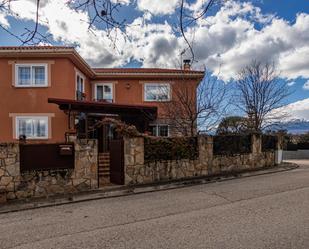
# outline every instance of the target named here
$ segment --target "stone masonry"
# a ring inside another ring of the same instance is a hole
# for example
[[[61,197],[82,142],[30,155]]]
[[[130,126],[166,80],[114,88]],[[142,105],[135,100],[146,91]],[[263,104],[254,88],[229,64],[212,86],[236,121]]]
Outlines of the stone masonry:
[[[231,156],[213,155],[213,141],[211,136],[198,136],[198,143],[199,157],[195,160],[178,160],[160,161],[149,163],[144,163],[144,140],[142,137],[130,138],[125,138],[124,146],[125,158],[125,184],[139,184],[170,180],[189,178],[192,177],[217,175],[248,170],[255,170],[259,168],[271,167],[275,165],[275,155],[274,151],[264,152],[261,151],[261,137],[254,135],[252,141],[252,153],[248,154],[243,154]]]
[[[5,201],[3,200],[19,199],[31,197],[46,197],[57,194],[73,193],[98,188],[97,163],[97,145],[96,140],[77,140],[75,143],[75,169],[59,170],[47,170],[37,171],[39,170],[20,173],[19,154],[19,145],[16,143],[6,143],[0,144],[0,200]]]

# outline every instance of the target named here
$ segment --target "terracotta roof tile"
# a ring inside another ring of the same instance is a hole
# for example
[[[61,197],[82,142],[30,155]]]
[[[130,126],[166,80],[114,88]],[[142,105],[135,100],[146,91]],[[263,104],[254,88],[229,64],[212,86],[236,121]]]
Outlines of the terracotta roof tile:
[[[0,46],[0,50],[44,50],[49,49],[53,50],[58,49],[66,49],[70,50],[75,48],[74,47],[68,46]]]
[[[76,51],[74,47],[70,46],[0,46],[0,52],[5,53],[15,53],[12,51],[16,51],[16,53],[20,53],[31,54],[31,51],[39,53],[41,52],[44,54],[46,53],[50,55],[54,53],[58,53],[68,52],[76,55],[78,60],[93,74],[97,74],[97,76],[101,77],[133,77],[144,76],[146,77],[156,75],[159,77],[168,76],[177,77],[181,75],[184,75],[192,77],[199,78],[203,77],[204,72],[202,71],[189,70],[175,69],[151,68],[91,68],[86,62]]]
[[[152,68],[93,68],[93,69],[96,73],[109,74],[124,74],[131,73],[142,74],[157,73],[176,74],[201,74],[205,73],[202,71],[188,70],[176,69],[172,69]]]

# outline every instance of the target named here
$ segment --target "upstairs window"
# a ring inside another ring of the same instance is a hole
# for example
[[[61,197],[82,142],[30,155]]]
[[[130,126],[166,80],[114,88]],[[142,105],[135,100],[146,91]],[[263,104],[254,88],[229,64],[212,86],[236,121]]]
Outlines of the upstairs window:
[[[146,83],[144,86],[144,100],[147,101],[169,101],[170,99],[170,84],[162,83]]]
[[[45,64],[16,64],[15,70],[16,84],[14,84],[18,87],[44,87],[48,85],[47,74],[47,65]]]
[[[47,139],[48,137],[48,117],[42,116],[28,117],[30,116],[17,116],[16,119],[16,135],[18,139],[20,135],[25,135],[27,139]]]
[[[76,100],[83,100],[84,98],[84,91],[85,93],[84,84],[84,79],[80,74],[76,74]]]
[[[109,102],[113,102],[113,84],[111,83],[99,83],[95,85],[95,98],[97,101],[101,101],[104,100]]]
[[[150,127],[151,135],[153,136],[168,137],[169,135],[169,126],[167,125],[162,125],[158,124],[160,125],[150,125]]]

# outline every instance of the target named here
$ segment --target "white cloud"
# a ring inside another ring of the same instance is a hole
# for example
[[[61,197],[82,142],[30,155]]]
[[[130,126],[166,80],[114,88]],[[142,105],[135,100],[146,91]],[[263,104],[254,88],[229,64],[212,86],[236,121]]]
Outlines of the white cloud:
[[[146,22],[141,18],[137,18],[126,30],[127,35],[132,39],[130,45],[132,52],[132,58],[138,61],[142,62],[144,67],[175,67],[177,63],[176,57],[178,58],[177,54],[179,50],[179,41],[177,36],[173,32],[172,27],[168,23],[158,24],[150,24]]]
[[[292,86],[296,84],[296,82],[295,81],[291,81],[287,83],[288,86]]]
[[[280,54],[279,59],[279,67],[281,71],[281,75],[287,78],[294,78],[294,79],[300,76],[304,78],[309,78],[309,45],[305,45],[305,46],[298,48],[294,48],[284,53]]]
[[[112,3],[125,5],[129,5],[131,1],[129,0],[111,0]]]
[[[8,20],[6,19],[6,15],[4,13],[0,12],[0,25],[1,25],[6,28],[9,28],[10,26]]]
[[[130,50],[126,49],[127,47],[124,36],[118,33],[115,41],[108,38],[107,32],[94,27],[90,33],[89,28],[89,17],[87,13],[82,11],[74,11],[63,0],[46,0],[40,8],[40,16],[41,24],[47,28],[55,41],[70,45],[74,44],[81,55],[84,58],[91,64],[95,66],[105,66],[114,67],[124,65],[131,56]],[[21,1],[11,2],[11,7],[19,16],[22,20],[34,20],[35,6],[32,0]],[[116,35],[112,31],[111,36]],[[26,2],[28,6],[24,6]]]
[[[298,77],[309,78],[309,14],[302,13],[297,15],[295,23],[290,23],[272,15],[262,13],[261,9],[248,2],[227,1],[214,15],[199,19],[196,25],[186,31],[188,38],[193,40],[195,56],[198,61],[196,68],[204,66],[214,71],[220,70],[221,77],[226,80],[233,78],[242,67],[248,64],[254,59],[265,61],[273,61],[277,63],[282,75],[291,82]],[[157,15],[175,14],[179,0],[136,0],[137,8],[143,11],[142,16],[136,18],[126,29],[126,36],[118,33],[114,44],[108,37],[105,31],[94,27],[93,32],[89,32],[88,27],[89,17],[87,13],[82,11],[74,11],[62,0],[44,0],[41,5],[40,16],[43,24],[56,41],[65,44],[76,44],[81,55],[92,65],[110,67],[123,66],[133,59],[141,62],[143,67],[178,67],[181,58],[180,54],[186,46],[183,39],[168,22],[154,23],[152,16]],[[35,16],[35,0],[30,0],[11,1],[11,8],[19,14],[17,18],[25,20],[33,20]],[[207,1],[203,0],[197,0],[190,5],[186,6],[187,10],[196,14]],[[126,5],[133,2],[129,0],[112,0]],[[0,22],[9,25],[5,16],[0,14]]]
[[[11,1],[10,5],[9,6],[13,13],[15,13],[19,16],[17,16],[18,19],[27,20],[34,20],[36,16],[36,1],[34,0],[24,0],[20,1]],[[40,4],[40,7],[44,7],[46,1],[45,1]]]
[[[200,64],[205,64],[211,69],[216,71],[220,69],[222,78],[226,80],[235,77],[238,71],[254,59],[265,61],[278,63],[279,69],[282,73],[282,77],[289,79],[294,79],[300,76],[308,79],[309,70],[308,66],[309,62],[309,34],[305,31],[309,29],[309,14],[298,14],[295,24],[291,24],[284,20],[273,17],[271,23],[260,23],[262,29],[257,29],[255,24],[261,17],[260,10],[251,4],[241,4],[233,2],[226,5],[214,16],[208,17],[200,21],[199,27],[195,28],[196,35],[195,44],[195,53],[199,60]]]
[[[305,90],[309,90],[309,80],[308,80],[304,83],[303,88]]]
[[[309,121],[309,98],[306,98],[306,99],[292,103],[283,107],[279,108],[278,111],[281,112],[287,113],[289,115],[286,121],[299,120],[304,120]]]
[[[180,1],[178,0],[137,0],[137,7],[139,10],[149,12],[155,15],[162,15],[173,14],[178,5]]]

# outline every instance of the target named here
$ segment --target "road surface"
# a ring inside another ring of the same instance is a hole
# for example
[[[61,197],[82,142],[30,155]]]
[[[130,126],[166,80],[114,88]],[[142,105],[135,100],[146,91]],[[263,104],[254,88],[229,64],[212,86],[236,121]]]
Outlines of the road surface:
[[[301,167],[295,170],[273,174],[245,178],[184,188],[116,198],[97,200],[54,207],[44,208],[0,215],[0,248],[67,248],[113,248],[117,249],[126,248],[173,248],[177,249],[186,248],[226,248],[230,249],[272,248],[309,248],[309,161],[300,161]]]

